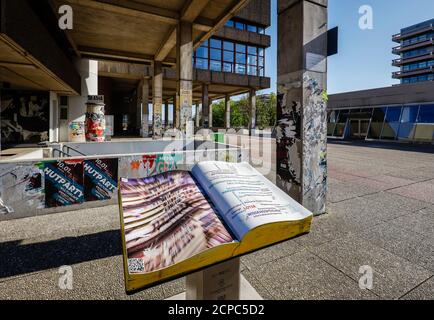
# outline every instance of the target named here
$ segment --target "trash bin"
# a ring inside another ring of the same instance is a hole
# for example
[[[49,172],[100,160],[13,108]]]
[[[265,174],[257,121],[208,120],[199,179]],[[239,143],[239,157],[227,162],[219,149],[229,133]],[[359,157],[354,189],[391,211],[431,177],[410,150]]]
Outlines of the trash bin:
[[[225,143],[224,134],[225,133],[214,133],[214,141],[218,143]]]

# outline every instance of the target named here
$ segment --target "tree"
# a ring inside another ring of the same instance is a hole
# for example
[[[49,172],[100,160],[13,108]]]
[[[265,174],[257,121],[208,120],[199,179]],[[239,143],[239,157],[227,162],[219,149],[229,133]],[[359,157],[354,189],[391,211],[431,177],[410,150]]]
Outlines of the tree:
[[[215,103],[213,103],[212,108],[212,125],[213,127],[222,128],[226,125],[224,124],[225,114],[225,104],[224,100],[220,100],[219,102]]]
[[[277,103],[276,94],[272,92],[269,97],[265,96],[259,96],[262,98],[257,99],[256,112],[256,123],[258,128],[261,129],[275,125],[276,117],[276,113]]]

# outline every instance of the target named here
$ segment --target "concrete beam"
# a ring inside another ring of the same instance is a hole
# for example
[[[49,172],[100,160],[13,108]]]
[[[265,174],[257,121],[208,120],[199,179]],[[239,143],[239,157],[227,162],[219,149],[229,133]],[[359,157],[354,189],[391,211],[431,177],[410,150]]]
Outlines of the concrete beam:
[[[277,65],[278,77],[277,117],[278,125],[276,135],[277,144],[276,149],[276,184],[291,196],[316,215],[326,213],[327,167],[327,99],[325,99],[327,74],[327,0],[278,0],[278,61]]]

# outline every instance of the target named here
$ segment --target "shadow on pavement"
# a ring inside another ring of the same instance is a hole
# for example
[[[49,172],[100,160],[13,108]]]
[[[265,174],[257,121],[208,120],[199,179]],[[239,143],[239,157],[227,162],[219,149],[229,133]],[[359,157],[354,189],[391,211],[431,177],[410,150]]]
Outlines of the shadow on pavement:
[[[114,256],[122,254],[122,249],[119,230],[112,230],[99,233],[65,238],[44,242],[29,244],[21,244],[22,241],[15,241],[0,243],[0,279],[59,267],[65,265],[70,265]]]

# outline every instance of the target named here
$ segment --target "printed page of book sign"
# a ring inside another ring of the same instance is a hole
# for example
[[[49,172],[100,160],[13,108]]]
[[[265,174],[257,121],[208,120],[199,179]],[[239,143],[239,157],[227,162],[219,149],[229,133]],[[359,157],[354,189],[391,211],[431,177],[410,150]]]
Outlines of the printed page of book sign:
[[[193,272],[204,267],[236,257],[294,237],[309,232],[312,218],[311,213],[271,183],[247,163],[239,164],[213,161],[200,163],[194,166],[191,172],[178,170],[155,175],[151,177],[136,179],[120,178],[119,189],[119,199],[126,291],[131,292]]]

